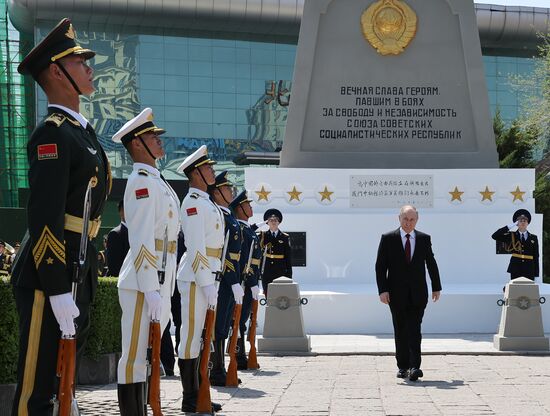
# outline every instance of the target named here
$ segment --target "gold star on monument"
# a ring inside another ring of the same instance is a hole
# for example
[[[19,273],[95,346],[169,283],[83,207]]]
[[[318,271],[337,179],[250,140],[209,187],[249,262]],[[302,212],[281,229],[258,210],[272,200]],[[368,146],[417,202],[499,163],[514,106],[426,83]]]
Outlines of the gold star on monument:
[[[479,192],[482,196],[482,201],[489,200],[489,201],[493,201],[492,198],[492,196],[495,192],[489,190],[488,186],[487,185],[484,191],[479,191]]]
[[[318,192],[321,196],[321,202],[325,200],[332,201],[331,198],[331,196],[334,192],[329,191],[327,187],[328,186],[325,186],[323,191],[319,192]]]
[[[288,193],[290,197],[289,201],[295,200],[300,201],[300,195],[302,192],[297,191],[296,186],[294,186],[291,191],[286,192]]]
[[[266,190],[264,186],[262,186],[260,190],[261,191],[255,191],[256,194],[257,192],[258,197],[258,201],[259,201],[263,200],[268,201],[268,197],[271,192]]]
[[[49,265],[53,264],[54,261],[53,258],[50,257],[46,259],[46,263]]]
[[[452,197],[451,202],[457,200],[461,202],[462,202],[461,196],[464,192],[463,191],[459,191],[457,186],[455,186],[454,190],[449,192],[449,193],[451,196]]]
[[[516,191],[509,192],[514,196],[513,201],[514,202],[517,200],[524,202],[523,196],[526,192],[521,191],[519,187],[518,185],[515,190]]]

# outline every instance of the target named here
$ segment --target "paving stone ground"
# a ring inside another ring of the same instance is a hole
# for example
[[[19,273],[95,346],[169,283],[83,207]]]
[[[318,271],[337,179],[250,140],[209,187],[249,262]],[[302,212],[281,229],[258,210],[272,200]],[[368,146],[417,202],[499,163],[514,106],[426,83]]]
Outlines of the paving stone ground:
[[[391,355],[327,355],[288,357],[259,356],[261,370],[238,372],[243,382],[239,388],[212,388],[213,399],[223,404],[223,410],[216,415],[284,416],[423,415],[550,415],[550,357],[539,355],[427,355],[423,357],[424,378],[417,383],[396,378],[395,360]],[[77,396],[83,415],[117,415],[116,384],[102,386],[79,386]],[[163,415],[181,415],[181,385],[178,377],[167,377],[161,381]]]

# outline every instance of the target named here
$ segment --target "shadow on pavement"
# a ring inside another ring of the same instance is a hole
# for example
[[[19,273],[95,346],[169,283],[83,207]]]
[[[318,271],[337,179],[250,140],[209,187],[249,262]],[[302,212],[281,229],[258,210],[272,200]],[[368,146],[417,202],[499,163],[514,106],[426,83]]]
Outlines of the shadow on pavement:
[[[459,387],[464,385],[464,380],[454,380],[450,381],[442,380],[430,380],[422,381],[424,380],[414,381],[406,380],[404,384],[413,387],[434,387],[438,389],[455,389]]]

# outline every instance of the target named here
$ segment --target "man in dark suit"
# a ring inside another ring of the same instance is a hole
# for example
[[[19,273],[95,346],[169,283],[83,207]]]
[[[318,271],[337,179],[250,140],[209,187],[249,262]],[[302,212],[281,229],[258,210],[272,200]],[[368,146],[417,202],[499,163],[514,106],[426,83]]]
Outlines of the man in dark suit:
[[[415,381],[424,374],[421,369],[421,323],[428,300],[428,290],[426,280],[426,268],[427,266],[432,288],[432,299],[435,303],[440,297],[441,286],[439,273],[432,249],[430,236],[415,229],[418,218],[418,213],[415,207],[407,205],[401,208],[399,216],[400,228],[382,235],[378,251],[376,266],[376,275],[379,294],[381,302],[390,306],[394,330],[398,371],[397,378],[404,378],[408,376],[411,381]]]
[[[125,222],[124,205],[123,200],[120,200],[118,207],[119,215],[121,220],[120,224],[109,232],[107,238],[106,257],[108,270],[110,276],[119,276],[120,270],[127,254],[129,250],[128,230]]]
[[[524,209],[519,209],[513,215],[513,223],[497,230],[492,236],[494,240],[504,243],[507,251],[511,253],[510,262],[507,271],[512,279],[520,277],[525,277],[532,280],[539,276],[539,249],[537,236],[528,232],[527,227],[531,220],[531,215],[529,211]],[[510,231],[517,227],[516,231]]]

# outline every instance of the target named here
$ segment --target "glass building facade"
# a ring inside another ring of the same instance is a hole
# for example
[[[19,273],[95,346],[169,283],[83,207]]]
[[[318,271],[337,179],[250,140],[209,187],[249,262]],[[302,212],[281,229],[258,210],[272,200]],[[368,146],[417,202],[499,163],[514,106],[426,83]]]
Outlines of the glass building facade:
[[[518,97],[519,93],[515,92],[512,86],[512,82],[516,76],[528,76],[534,71],[534,60],[530,58],[511,57],[501,56],[483,56],[483,61],[485,69],[485,75],[492,115],[494,116],[497,108],[500,109],[501,116],[505,122],[510,123],[521,115],[521,103]]]
[[[202,37],[186,37],[120,34],[91,32],[78,32],[79,42],[98,52],[93,62],[96,91],[90,99],[84,99],[81,111],[92,123],[111,161],[115,177],[126,177],[131,170],[132,163],[123,147],[112,142],[111,137],[126,121],[145,107],[152,107],[156,124],[166,129],[165,142],[167,157],[160,162],[161,169],[167,178],[179,178],[175,170],[185,156],[202,144],[206,144],[213,156],[221,165],[234,173],[238,182],[243,170],[235,167],[233,160],[244,151],[273,151],[281,147],[285,131],[296,45],[274,42],[218,39],[205,33]],[[44,115],[47,107],[45,94],[38,90],[37,113],[39,118]],[[39,28],[39,39],[50,30],[49,24]]]

